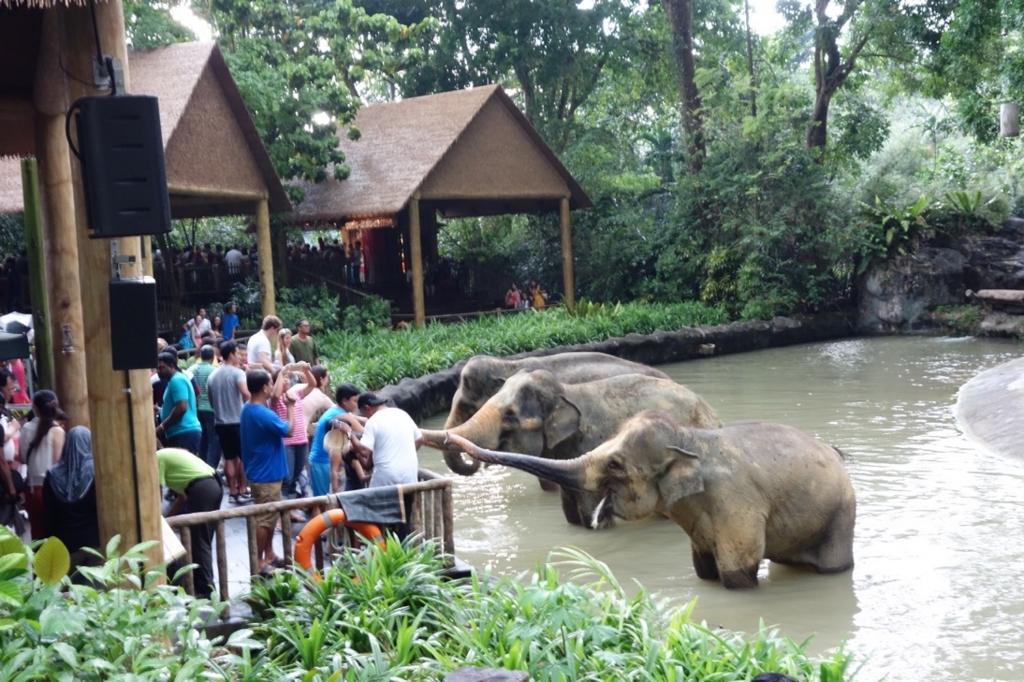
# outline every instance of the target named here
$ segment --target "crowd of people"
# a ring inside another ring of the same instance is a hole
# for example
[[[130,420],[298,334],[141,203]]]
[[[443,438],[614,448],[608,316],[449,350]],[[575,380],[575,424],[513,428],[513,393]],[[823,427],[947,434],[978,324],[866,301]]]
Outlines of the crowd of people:
[[[319,349],[306,320],[299,320],[294,335],[277,316],[266,316],[259,330],[244,343],[215,333],[216,325],[204,326],[205,310],[195,317],[199,357],[189,368],[163,340],[152,375],[157,465],[161,485],[166,489],[167,514],[218,511],[226,495],[231,505],[260,504],[371,487],[412,483],[417,480],[417,450],[423,442],[418,427],[404,411],[388,407],[385,399],[345,382],[332,391],[329,373],[320,362]],[[100,548],[93,476],[91,433],[80,425],[70,429],[54,392],[40,389],[31,397],[32,413],[25,421],[16,418],[6,409],[19,387],[11,370],[0,367],[0,428],[3,432],[6,466],[0,466],[0,521],[35,539],[56,535],[70,548],[77,566],[90,560],[83,547]],[[193,526],[192,543],[196,595],[207,598],[213,592],[212,547],[215,524]],[[279,513],[269,510],[257,516],[257,542],[261,573],[284,565],[272,547]],[[28,516],[27,529],[22,514],[10,512],[21,507]],[[298,514],[292,521],[305,522],[306,518]]]

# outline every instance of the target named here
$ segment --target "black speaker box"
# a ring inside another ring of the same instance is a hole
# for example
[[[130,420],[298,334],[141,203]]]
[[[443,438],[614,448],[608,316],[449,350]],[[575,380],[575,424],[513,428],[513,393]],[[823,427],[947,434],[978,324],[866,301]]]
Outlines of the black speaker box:
[[[112,349],[113,370],[150,369],[157,366],[157,325],[156,282],[150,279],[142,280],[112,280],[109,287]]]
[[[145,96],[84,97],[76,102],[78,142],[90,236],[100,238],[166,233],[171,231],[171,218],[157,97]]]

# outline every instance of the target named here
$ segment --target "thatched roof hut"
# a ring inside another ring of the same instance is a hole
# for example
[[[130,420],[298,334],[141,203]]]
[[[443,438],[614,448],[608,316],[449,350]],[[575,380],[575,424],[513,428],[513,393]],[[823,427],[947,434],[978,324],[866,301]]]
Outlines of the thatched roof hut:
[[[360,239],[367,284],[387,290],[403,289],[411,273],[415,319],[421,325],[425,318],[423,265],[437,259],[437,217],[462,217],[520,213],[559,212],[561,219],[564,294],[567,305],[574,304],[569,211],[592,206],[592,201],[501,87],[495,85],[362,107],[353,122],[360,135],[357,141],[339,133],[339,144],[353,173],[346,181],[329,180],[315,185],[301,184],[307,195],[291,216],[294,224],[314,228],[327,223],[359,233],[348,240]]]
[[[200,216],[250,214],[254,200],[268,196],[271,212],[284,212],[290,210],[290,203],[220,50],[214,42],[178,43],[151,51],[130,53],[132,93],[158,96],[172,215],[177,218]],[[20,176],[16,160],[0,159],[0,213],[20,212],[22,204]],[[32,134],[20,139],[18,152],[23,155],[33,154]]]
[[[502,88],[494,85],[362,107],[353,123],[361,135],[356,142],[339,133],[339,144],[353,173],[346,181],[329,180],[315,185],[303,184],[307,196],[294,212],[295,223],[346,222],[392,217],[402,212],[417,192],[422,203],[447,217],[557,211],[561,197],[569,197],[572,209],[592,207],[590,199]]]

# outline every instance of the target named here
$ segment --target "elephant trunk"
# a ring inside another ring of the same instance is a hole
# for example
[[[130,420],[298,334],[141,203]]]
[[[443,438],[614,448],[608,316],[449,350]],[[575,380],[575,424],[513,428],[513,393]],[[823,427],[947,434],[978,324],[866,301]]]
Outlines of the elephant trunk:
[[[476,461],[480,461],[512,467],[553,482],[564,488],[581,491],[586,489],[587,474],[586,457],[579,457],[569,460],[555,460],[532,456],[491,450],[480,447],[452,431],[448,437],[448,443],[473,457]]]
[[[471,406],[462,397],[462,387],[460,386],[456,391],[452,399],[450,413],[444,425],[444,430],[455,428],[466,422],[472,415]]]
[[[461,475],[470,476],[476,473],[481,465],[479,460],[466,461],[460,449],[452,446],[447,439],[450,434],[458,436],[472,443],[487,447],[496,447],[498,443],[502,416],[497,408],[486,405],[468,421],[456,428],[449,431],[422,430],[424,440],[441,450],[446,463],[451,470]]]

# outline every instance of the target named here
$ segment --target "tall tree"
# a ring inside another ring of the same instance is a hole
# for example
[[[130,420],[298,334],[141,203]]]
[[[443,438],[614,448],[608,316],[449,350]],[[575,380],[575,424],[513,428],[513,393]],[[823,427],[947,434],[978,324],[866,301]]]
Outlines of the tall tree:
[[[279,176],[321,181],[329,174],[342,180],[351,172],[337,146],[335,131],[350,124],[361,102],[358,88],[370,73],[385,80],[397,78],[400,72],[415,62],[421,53],[414,43],[419,31],[430,30],[430,21],[407,27],[389,14],[370,14],[348,0],[193,0],[193,9],[213,26]],[[358,136],[358,131],[349,129],[350,136]]]
[[[595,91],[605,71],[617,66],[635,46],[641,26],[642,3],[638,0],[596,0],[588,7],[583,7],[575,0],[436,0],[428,9],[439,25],[437,38],[423,45],[428,54],[423,65],[413,71],[404,82],[404,94],[416,95],[491,83],[507,84],[527,115],[557,153],[563,151],[573,139],[579,111]]]
[[[665,11],[671,25],[673,50],[678,65],[677,80],[681,103],[681,114],[687,142],[688,162],[691,173],[699,173],[703,166],[706,153],[703,125],[702,101],[696,80],[696,67],[693,26],[693,0],[662,0]]]

